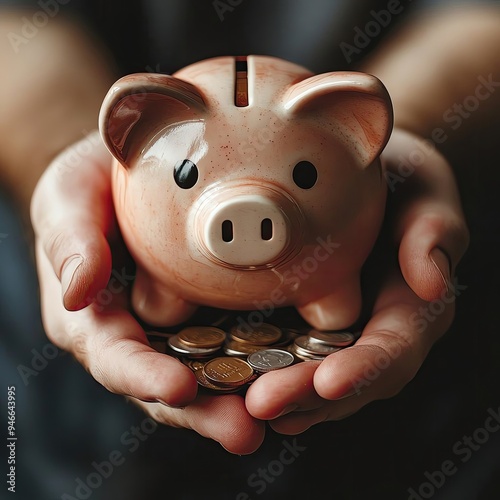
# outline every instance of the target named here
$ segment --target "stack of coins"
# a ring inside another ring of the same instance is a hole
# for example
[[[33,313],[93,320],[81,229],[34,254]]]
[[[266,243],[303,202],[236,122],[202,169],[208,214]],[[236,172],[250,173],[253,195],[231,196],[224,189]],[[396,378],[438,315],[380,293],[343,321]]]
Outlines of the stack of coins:
[[[220,326],[188,326],[175,333],[148,332],[148,338],[152,347],[158,351],[178,358],[193,371],[200,386],[214,393],[230,393],[246,389],[259,375],[275,370],[284,368],[296,362],[315,360],[322,360],[328,355],[353,344],[356,336],[349,332],[325,332],[312,329],[296,330],[264,323],[251,328],[234,325],[226,325],[227,334]]]
[[[168,342],[170,349],[179,355],[191,358],[208,358],[218,353],[226,338],[225,332],[218,328],[211,326],[184,327],[180,332],[169,337]]]
[[[290,349],[293,354],[303,361],[316,360],[322,360],[327,356],[353,344],[356,336],[349,332],[327,332],[310,329],[307,335],[297,337]]]
[[[224,352],[228,355],[233,356],[246,357],[255,352],[271,347],[286,346],[291,342],[291,338],[281,329],[273,325],[264,323],[260,325],[252,328],[249,327],[243,328],[239,326],[234,326],[230,329],[229,336],[224,345]]]
[[[238,358],[225,356],[227,357],[219,357],[209,360],[204,364],[203,368],[195,371],[195,375],[199,384],[206,388],[220,392],[234,392],[238,390],[255,378],[254,370],[247,362]]]

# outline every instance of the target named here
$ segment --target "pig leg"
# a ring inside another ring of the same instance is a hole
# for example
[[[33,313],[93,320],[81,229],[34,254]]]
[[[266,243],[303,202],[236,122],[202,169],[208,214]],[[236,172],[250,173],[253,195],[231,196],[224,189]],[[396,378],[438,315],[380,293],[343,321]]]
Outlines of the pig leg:
[[[319,299],[297,308],[302,317],[313,327],[320,330],[337,330],[346,328],[353,324],[357,319],[361,310],[361,292],[359,278],[357,277],[353,280],[348,282],[337,288],[334,292]]]
[[[141,318],[149,324],[155,326],[170,326],[178,324],[186,320],[193,314],[198,306],[186,301],[172,292],[172,291],[156,282],[150,275],[138,269],[132,293],[132,304],[135,311]]]

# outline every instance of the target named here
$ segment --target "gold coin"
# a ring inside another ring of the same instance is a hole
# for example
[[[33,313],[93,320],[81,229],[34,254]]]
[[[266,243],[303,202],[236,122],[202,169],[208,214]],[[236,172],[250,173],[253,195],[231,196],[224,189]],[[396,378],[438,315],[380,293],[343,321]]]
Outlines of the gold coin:
[[[179,340],[187,346],[199,348],[208,348],[221,346],[227,336],[224,331],[218,328],[210,326],[194,326],[185,328],[178,333]]]
[[[238,342],[247,343],[257,345],[270,345],[279,341],[282,335],[281,329],[273,325],[263,323],[262,325],[243,330],[239,327],[233,327],[231,330],[231,337]]]
[[[199,358],[211,356],[211,355],[216,353],[220,348],[219,346],[208,348],[204,348],[188,346],[180,341],[178,335],[175,335],[168,339],[168,344],[170,348],[175,351],[176,356],[181,355],[193,358]]]
[[[241,386],[251,379],[253,375],[253,369],[248,363],[236,357],[219,357],[207,362],[203,368],[203,371],[207,378],[214,384],[229,387]]]
[[[239,342],[232,340],[226,340],[223,346],[224,353],[230,356],[247,356],[264,348],[260,345],[254,345],[249,343]]]
[[[227,387],[219,386],[211,382],[206,376],[203,371],[200,369],[193,372],[195,376],[199,385],[205,388],[222,393],[229,393],[237,391],[239,388],[239,386],[235,387]]]

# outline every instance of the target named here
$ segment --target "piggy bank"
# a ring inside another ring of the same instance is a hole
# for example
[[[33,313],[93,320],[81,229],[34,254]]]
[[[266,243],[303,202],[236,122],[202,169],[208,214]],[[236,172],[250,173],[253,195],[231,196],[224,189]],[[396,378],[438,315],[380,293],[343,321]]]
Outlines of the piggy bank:
[[[377,238],[384,215],[386,196],[386,184],[380,155],[392,130],[392,106],[386,90],[377,78],[363,73],[337,72],[314,75],[303,67],[270,56],[219,57],[192,64],[171,76],[160,74],[133,74],[118,80],[108,92],[101,109],[99,122],[102,139],[113,156],[112,187],[117,219],[125,242],[138,267],[132,293],[132,307],[143,320],[154,326],[171,326],[186,320],[199,305],[236,310],[262,310],[265,314],[277,307],[294,306],[312,327],[326,331],[349,327],[357,318],[361,309],[360,271]]]

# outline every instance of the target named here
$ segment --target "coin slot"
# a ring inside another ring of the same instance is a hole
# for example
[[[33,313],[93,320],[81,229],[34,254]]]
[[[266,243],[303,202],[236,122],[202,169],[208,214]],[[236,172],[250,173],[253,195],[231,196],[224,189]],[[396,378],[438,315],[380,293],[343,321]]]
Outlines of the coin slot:
[[[249,105],[248,94],[248,69],[247,58],[244,56],[240,56],[235,58],[235,91],[234,102],[236,107],[245,107]]]
[[[262,220],[261,225],[261,236],[263,240],[268,241],[272,239],[273,233],[273,227],[272,220],[268,218],[266,218]]]
[[[231,220],[224,220],[222,224],[222,240],[225,242],[231,242],[233,239],[233,225]]]

